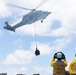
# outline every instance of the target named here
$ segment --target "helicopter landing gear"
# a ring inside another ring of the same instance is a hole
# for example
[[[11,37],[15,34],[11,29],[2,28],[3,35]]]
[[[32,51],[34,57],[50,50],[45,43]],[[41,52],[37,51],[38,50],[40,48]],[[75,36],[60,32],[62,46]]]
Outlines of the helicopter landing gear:
[[[41,23],[43,23],[43,20],[41,20]]]
[[[15,33],[15,30],[14,31]]]

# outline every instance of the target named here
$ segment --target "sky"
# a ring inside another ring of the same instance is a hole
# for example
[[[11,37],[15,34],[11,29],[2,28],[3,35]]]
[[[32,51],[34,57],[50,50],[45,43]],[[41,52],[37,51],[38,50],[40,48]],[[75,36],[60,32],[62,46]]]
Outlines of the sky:
[[[53,57],[54,53],[59,52],[57,51],[61,51],[64,53],[68,63],[68,65],[66,68],[67,71],[68,69],[68,67],[71,61],[75,59],[76,47],[76,0],[17,0],[0,0],[0,73],[6,73],[9,75],[16,75],[17,73],[21,73],[29,75],[32,75],[36,73],[40,73],[42,75],[51,75],[52,73],[52,69],[53,69],[50,65],[50,63]],[[51,14],[45,19],[44,20],[42,24],[40,21],[39,21],[35,23],[35,30],[34,27],[34,23],[29,25],[28,24],[23,26],[16,29],[15,33],[4,29],[3,28],[5,25],[5,21],[8,21],[10,25],[13,25],[18,22],[22,19],[23,15],[25,15],[31,11],[16,8],[8,6],[7,5],[8,3],[20,6],[27,8],[33,9],[37,7],[40,3],[44,3],[39,7],[36,9],[39,10],[51,12]],[[35,53],[36,45],[36,41],[37,43],[37,47],[40,51],[40,55],[39,56],[35,56],[34,51]],[[36,34],[37,42],[35,39],[35,31],[36,29]]]

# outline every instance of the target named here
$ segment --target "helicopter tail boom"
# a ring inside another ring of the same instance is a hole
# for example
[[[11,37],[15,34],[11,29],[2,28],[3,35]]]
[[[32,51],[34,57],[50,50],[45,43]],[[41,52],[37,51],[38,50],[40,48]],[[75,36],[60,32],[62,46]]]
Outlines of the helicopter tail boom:
[[[4,29],[11,30],[9,31],[14,31],[15,33],[15,28],[9,25],[7,21],[5,22],[6,26],[4,26]]]

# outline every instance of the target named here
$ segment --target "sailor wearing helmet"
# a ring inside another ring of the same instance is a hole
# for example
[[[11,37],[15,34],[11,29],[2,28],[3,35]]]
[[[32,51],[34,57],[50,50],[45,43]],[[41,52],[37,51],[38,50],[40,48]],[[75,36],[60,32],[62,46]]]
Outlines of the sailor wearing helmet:
[[[62,52],[59,52],[55,53],[53,58],[50,64],[53,68],[53,75],[65,75],[65,67],[67,66],[67,62],[65,56]]]

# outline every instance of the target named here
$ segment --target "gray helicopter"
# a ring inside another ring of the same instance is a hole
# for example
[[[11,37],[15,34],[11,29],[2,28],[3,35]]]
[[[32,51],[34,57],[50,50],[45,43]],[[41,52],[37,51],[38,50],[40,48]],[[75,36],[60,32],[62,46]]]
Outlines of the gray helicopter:
[[[4,29],[11,30],[9,31],[14,31],[15,33],[16,28],[17,28],[24,25],[31,24],[40,20],[41,20],[41,24],[45,18],[50,14],[51,14],[51,12],[39,10],[35,10],[42,4],[38,5],[35,9],[30,9],[18,6],[10,4],[7,4],[10,6],[22,9],[26,10],[30,10],[32,12],[27,13],[29,14],[24,15],[21,21],[13,26],[10,26],[6,20],[5,22],[6,26],[4,26]]]

